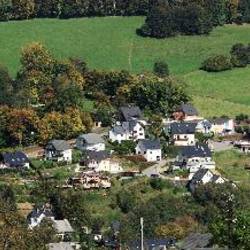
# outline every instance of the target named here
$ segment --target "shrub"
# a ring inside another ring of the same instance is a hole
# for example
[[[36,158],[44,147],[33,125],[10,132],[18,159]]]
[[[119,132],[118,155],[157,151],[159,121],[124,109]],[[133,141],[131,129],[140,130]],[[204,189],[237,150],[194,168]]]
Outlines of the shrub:
[[[246,67],[247,65],[250,61],[250,55],[249,46],[244,46],[243,44],[239,43],[234,45],[233,45],[230,52],[231,54],[231,62],[234,67]]]
[[[160,61],[156,61],[158,62],[155,62],[154,66],[154,70],[153,70],[156,75],[160,77],[165,77],[169,75],[169,71],[168,64],[166,62]]]
[[[218,72],[232,69],[232,66],[230,58],[224,55],[218,55],[210,57],[203,62],[201,68],[199,69],[201,69],[208,72]]]

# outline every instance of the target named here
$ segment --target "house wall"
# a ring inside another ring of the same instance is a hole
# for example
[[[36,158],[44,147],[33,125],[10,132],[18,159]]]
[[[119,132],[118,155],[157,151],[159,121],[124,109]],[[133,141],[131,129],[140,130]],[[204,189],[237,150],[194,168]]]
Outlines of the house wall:
[[[61,151],[61,152],[49,150],[45,150],[45,158],[48,160],[56,160],[58,162],[64,161],[69,163],[72,162],[72,149],[67,149],[69,150]]]
[[[80,138],[81,139],[77,139],[76,143],[76,147],[80,150],[84,150],[97,151],[101,151],[105,150],[105,143],[101,143],[91,144],[84,143],[84,140]]]
[[[104,171],[106,172],[115,173],[113,174],[118,173],[123,171],[123,169],[118,162],[111,160],[113,159],[108,158],[108,159],[103,160],[99,162],[95,161],[96,160],[91,161],[88,165],[89,168],[93,169],[98,172]]]
[[[128,135],[124,134],[118,134],[114,133],[111,129],[109,132],[109,139],[113,142],[118,141],[116,142],[120,143],[125,140],[128,140]]]
[[[156,149],[158,150],[148,150],[146,151],[146,155],[144,155],[144,156],[148,162],[162,161],[161,160],[162,158],[161,149]]]
[[[173,137],[174,145],[179,146],[184,146],[195,145],[195,135],[193,134],[179,134],[181,135],[174,134]]]
[[[132,134],[131,134],[135,139],[136,140],[145,139],[145,132],[144,128],[139,124],[141,123],[137,123],[133,130]]]
[[[205,184],[211,181],[212,177],[213,177],[213,173],[209,171],[206,173],[207,174],[203,176],[202,180],[203,184]]]

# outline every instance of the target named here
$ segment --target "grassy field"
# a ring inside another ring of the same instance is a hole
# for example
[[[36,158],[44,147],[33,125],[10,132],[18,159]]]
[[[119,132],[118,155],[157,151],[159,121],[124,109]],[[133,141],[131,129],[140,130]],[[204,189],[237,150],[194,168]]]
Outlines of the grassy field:
[[[237,183],[238,185],[250,188],[250,171],[245,169],[245,166],[249,167],[250,165],[250,156],[239,153],[233,150],[231,151],[226,151],[218,153],[216,153],[214,157],[216,162],[216,167],[220,172],[221,174],[230,180],[231,180]]]
[[[243,26],[230,25],[216,28],[209,36],[185,36],[159,40],[155,39],[138,37],[135,33],[135,29],[141,25],[145,19],[142,17],[108,17],[104,18],[89,18],[64,20],[50,19],[42,19],[0,23],[0,62],[8,66],[13,76],[19,67],[19,59],[21,47],[33,41],[39,41],[45,44],[53,53],[57,58],[78,57],[84,58],[87,62],[90,68],[114,70],[125,69],[135,73],[152,70],[153,64],[157,59],[163,59],[167,61],[171,72],[182,77],[188,82],[190,92],[193,96],[194,102],[203,115],[209,116],[226,114],[232,116],[240,112],[250,113],[250,68],[246,69],[238,69],[231,71],[220,73],[205,73],[198,70],[202,61],[210,55],[222,53],[227,55],[231,47],[234,43],[241,42],[246,44],[250,42],[250,25],[241,25]]]

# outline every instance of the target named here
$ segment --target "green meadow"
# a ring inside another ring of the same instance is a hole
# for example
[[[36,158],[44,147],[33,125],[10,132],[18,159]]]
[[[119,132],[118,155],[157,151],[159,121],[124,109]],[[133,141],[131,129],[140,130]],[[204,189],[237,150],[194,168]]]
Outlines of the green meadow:
[[[185,79],[188,84],[188,88],[194,102],[202,114],[206,116],[226,115],[233,116],[241,112],[250,114],[250,68],[240,69],[219,73],[206,73],[198,70],[202,61],[210,55],[219,54],[228,54],[232,45],[239,42],[246,44],[250,42],[250,25],[229,25],[217,28],[208,36],[181,36],[173,38],[159,40],[150,38],[142,38],[136,35],[135,31],[144,21],[144,17],[105,17],[101,18],[87,18],[63,20],[53,19],[38,19],[0,23],[0,62],[8,67],[13,76],[19,68],[19,60],[21,48],[32,41],[38,41],[47,46],[58,59],[62,59],[70,57],[79,57],[85,59],[90,68],[110,70],[119,70],[124,69],[136,73],[147,71],[152,71],[153,64],[158,59],[162,59],[168,62],[171,73]]]

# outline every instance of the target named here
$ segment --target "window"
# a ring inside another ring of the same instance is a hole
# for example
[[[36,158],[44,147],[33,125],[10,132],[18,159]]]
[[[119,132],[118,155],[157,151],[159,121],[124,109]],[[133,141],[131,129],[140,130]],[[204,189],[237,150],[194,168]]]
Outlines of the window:
[[[146,151],[144,151],[144,154],[146,154]]]

